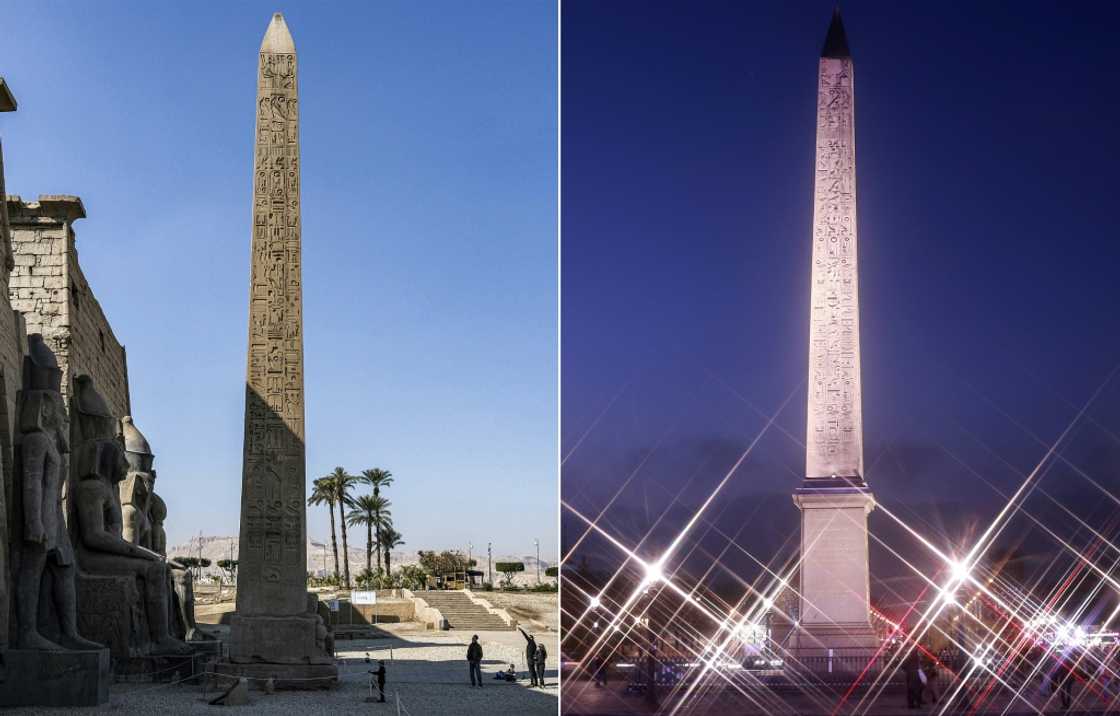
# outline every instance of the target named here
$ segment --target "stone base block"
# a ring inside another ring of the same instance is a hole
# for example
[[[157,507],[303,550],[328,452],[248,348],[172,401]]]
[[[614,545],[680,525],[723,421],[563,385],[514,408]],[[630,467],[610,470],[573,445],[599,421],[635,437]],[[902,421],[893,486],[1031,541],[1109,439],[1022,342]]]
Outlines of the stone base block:
[[[220,686],[227,687],[240,678],[248,679],[250,687],[255,690],[264,690],[267,679],[273,679],[276,690],[314,690],[335,688],[338,684],[338,670],[336,664],[286,664],[264,663],[238,663],[223,661],[215,666],[216,678]]]
[[[267,616],[246,616],[236,615],[231,618],[231,629],[229,643],[229,661],[236,663],[258,663],[303,665],[316,664],[334,664],[333,658],[325,653],[324,648],[318,641],[321,622],[318,616],[314,614],[275,617]]]
[[[861,652],[875,650],[880,646],[878,637],[870,623],[816,624],[802,624],[797,628],[790,641],[791,650],[799,656],[827,656],[830,650],[836,655],[857,650]]]
[[[138,580],[132,577],[93,575],[79,572],[77,579],[78,631],[83,637],[108,646],[113,660],[122,660],[143,655],[148,633],[147,617],[143,607]]]
[[[108,702],[110,679],[110,654],[108,648],[99,650],[53,652],[24,650],[8,650],[0,653],[0,707],[28,706],[75,707],[103,705]]]

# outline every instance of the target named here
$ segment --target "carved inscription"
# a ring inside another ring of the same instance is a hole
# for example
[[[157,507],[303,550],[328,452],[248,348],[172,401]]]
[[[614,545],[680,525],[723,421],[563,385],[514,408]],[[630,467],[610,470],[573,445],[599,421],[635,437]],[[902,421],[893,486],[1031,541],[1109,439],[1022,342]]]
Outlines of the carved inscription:
[[[305,490],[303,376],[301,293],[301,257],[297,74],[295,54],[260,53],[256,114],[247,395],[245,425],[240,582],[247,595],[244,604],[247,612],[267,609],[273,613],[298,613],[303,608],[306,559],[303,516]]]
[[[814,200],[808,402],[807,451],[807,477],[863,477],[860,368],[853,86],[853,68],[850,58],[820,58]]]

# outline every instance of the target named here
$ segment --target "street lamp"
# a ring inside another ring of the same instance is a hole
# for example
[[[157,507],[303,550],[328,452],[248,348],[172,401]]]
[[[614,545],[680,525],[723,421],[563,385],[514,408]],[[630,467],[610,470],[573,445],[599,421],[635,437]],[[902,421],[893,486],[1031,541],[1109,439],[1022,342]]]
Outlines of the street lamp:
[[[541,582],[540,575],[540,569],[539,546],[539,539],[535,539],[534,541],[536,549],[536,574],[537,580],[538,586]]]

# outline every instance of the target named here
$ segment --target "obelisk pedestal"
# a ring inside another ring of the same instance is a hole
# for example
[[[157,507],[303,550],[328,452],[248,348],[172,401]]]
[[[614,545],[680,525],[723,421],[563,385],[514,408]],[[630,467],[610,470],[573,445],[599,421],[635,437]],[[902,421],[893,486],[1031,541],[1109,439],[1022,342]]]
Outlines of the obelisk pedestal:
[[[793,499],[802,512],[801,566],[801,592],[799,624],[791,644],[800,656],[827,654],[828,650],[877,647],[878,640],[870,621],[867,516],[874,507],[874,499],[865,488],[819,488],[810,486],[797,490]]]
[[[316,608],[317,598],[306,591],[306,521],[301,274],[301,242],[297,70],[294,42],[281,14],[274,15],[260,47],[256,117],[249,333],[237,604],[237,614],[232,617],[228,660],[217,667],[220,673],[247,678],[258,689],[270,677],[278,688],[325,688],[337,684],[337,667],[325,644],[326,630]]]
[[[793,497],[802,514],[799,624],[792,645],[800,655],[819,655],[835,649],[875,647],[878,642],[870,620],[867,517],[875,502],[863,479],[854,118],[853,65],[838,9],[834,14],[819,63],[813,235],[806,461],[806,479]]]

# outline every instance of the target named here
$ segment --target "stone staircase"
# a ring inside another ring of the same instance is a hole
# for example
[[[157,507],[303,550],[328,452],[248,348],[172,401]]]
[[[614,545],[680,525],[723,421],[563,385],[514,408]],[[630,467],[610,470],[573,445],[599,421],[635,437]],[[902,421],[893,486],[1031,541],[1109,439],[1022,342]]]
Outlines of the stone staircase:
[[[441,613],[447,619],[450,629],[464,631],[510,631],[514,628],[509,626],[499,617],[489,612],[483,607],[475,603],[462,591],[423,591],[415,594]]]

